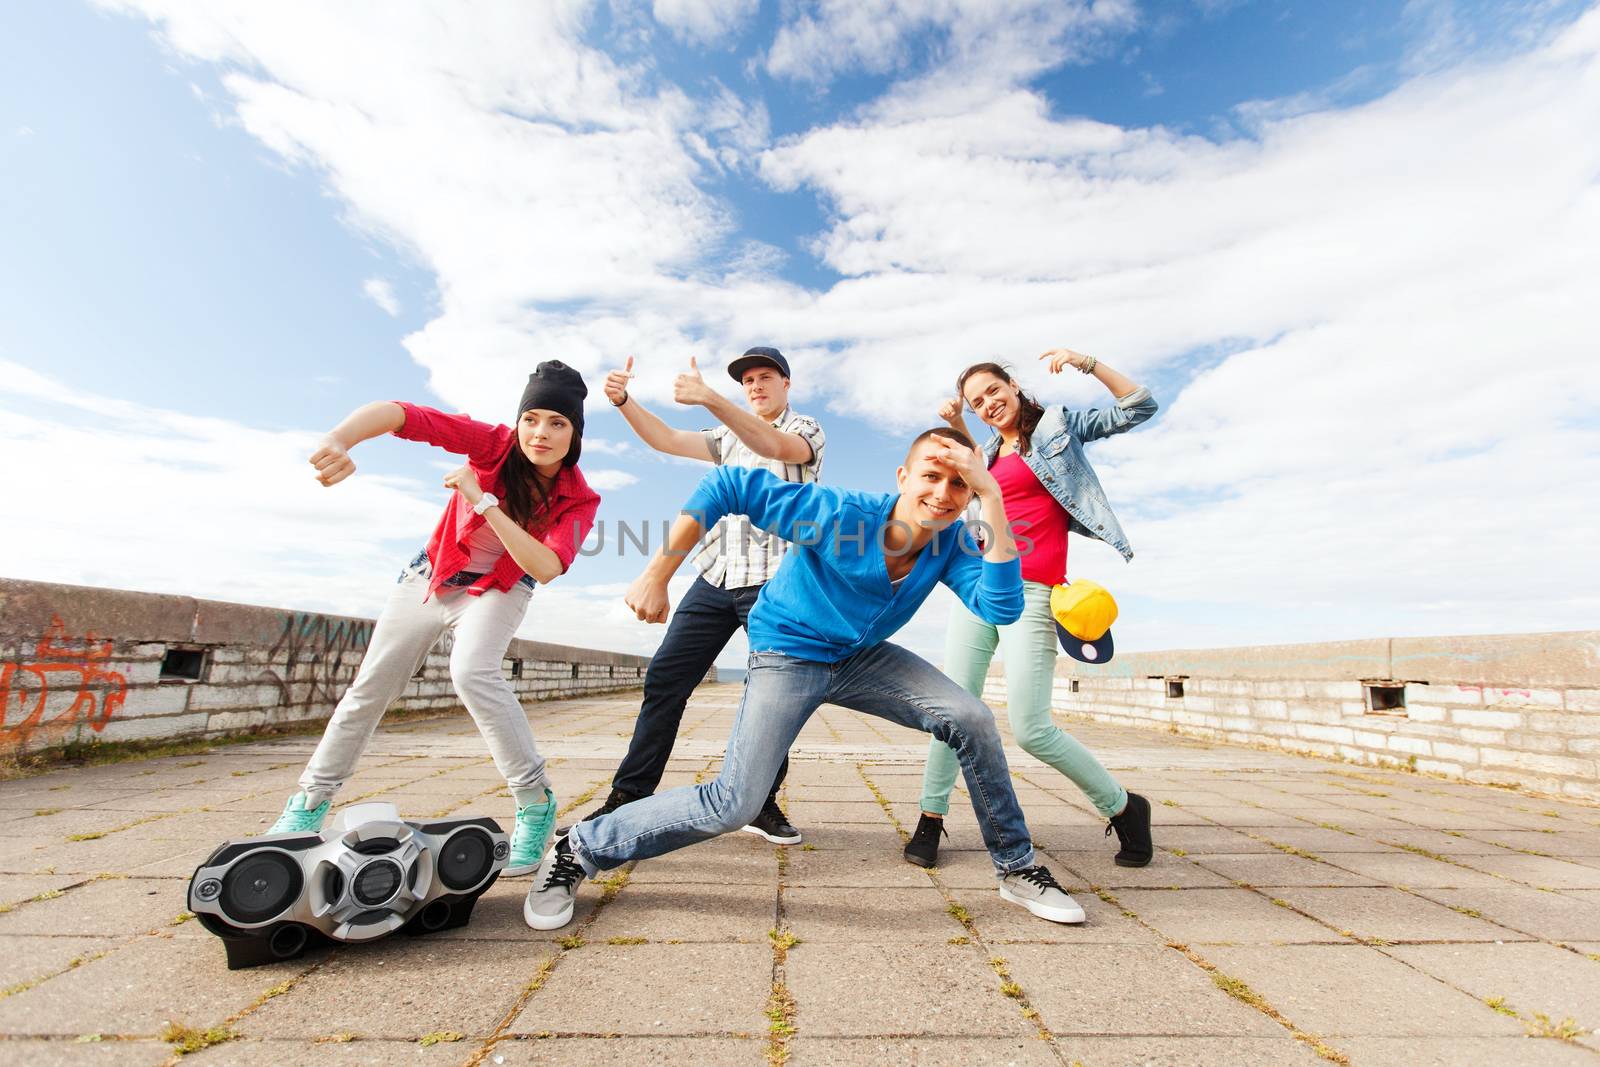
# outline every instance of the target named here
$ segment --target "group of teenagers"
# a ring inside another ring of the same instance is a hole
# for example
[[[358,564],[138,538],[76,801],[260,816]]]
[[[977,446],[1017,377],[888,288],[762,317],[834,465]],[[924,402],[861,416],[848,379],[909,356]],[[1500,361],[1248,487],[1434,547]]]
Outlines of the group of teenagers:
[[[932,734],[917,828],[903,849],[906,861],[934,866],[957,772],[964,781],[1003,898],[1053,923],[1082,923],[1086,914],[1037,857],[983,686],[996,649],[1003,657],[1010,723],[1018,746],[1079,786],[1118,837],[1117,864],[1142,867],[1153,857],[1148,800],[1126,790],[1086,748],[1054,722],[1049,704],[1060,630],[1051,597],[1066,580],[1069,531],[1104,541],[1127,559],[1132,550],[1083,451],[1085,443],[1132,429],[1157,411],[1150,391],[1093,357],[1058,348],[1039,357],[1050,374],[1077,369],[1104,384],[1115,403],[1083,411],[1037,403],[1006,367],[987,361],[964,369],[937,425],[911,441],[890,494],[821,484],[825,437],[819,421],[790,408],[790,364],[776,348],[755,346],[727,366],[747,401],[743,408],[710,386],[693,365],[673,385],[677,403],[705,407],[718,423],[703,432],[673,428],[629,393],[633,360],[604,379],[604,396],[645,444],[659,452],[711,464],[625,599],[640,621],[667,622],[669,582],[686,556],[698,570],[649,665],[631,742],[603,804],[570,827],[556,829],[557,801],[526,714],[503,672],[503,660],[537,587],[566,573],[595,521],[600,499],[579,470],[588,389],[577,370],[545,361],[530,375],[510,426],[403,402],[373,402],[350,413],[309,457],[320,483],[331,487],[355,472],[350,453],[361,442],[386,434],[439,447],[467,461],[443,478],[452,495],[426,546],[403,569],[373,630],[365,656],[271,833],[318,831],[385,711],[402,693],[437,640],[450,633],[450,677],[515,799],[516,813],[505,876],[534,875],[523,916],[537,930],[569,924],[580,882],[607,870],[740,829],[784,845],[803,839],[777,802],[792,745],[814,710],[828,702]],[[659,791],[688,699],[741,626],[750,650],[744,689],[720,771],[712,781]],[[890,641],[941,582],[955,593],[942,670]],[[980,448],[965,427],[968,410],[994,432]]]

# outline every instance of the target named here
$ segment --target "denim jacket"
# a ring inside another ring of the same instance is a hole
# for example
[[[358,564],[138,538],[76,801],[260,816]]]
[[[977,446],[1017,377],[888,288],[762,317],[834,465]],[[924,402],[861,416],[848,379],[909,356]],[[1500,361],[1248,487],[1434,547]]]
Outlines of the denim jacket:
[[[1134,555],[1127,538],[1111,508],[1096,475],[1085,456],[1083,444],[1123,432],[1149,419],[1159,407],[1147,388],[1142,386],[1110,407],[1070,411],[1065,405],[1049,405],[1032,433],[1030,451],[1021,457],[1048,491],[1068,513],[1072,531],[1106,542],[1128,560]],[[992,466],[998,456],[1001,439],[997,432],[984,445],[987,462]]]

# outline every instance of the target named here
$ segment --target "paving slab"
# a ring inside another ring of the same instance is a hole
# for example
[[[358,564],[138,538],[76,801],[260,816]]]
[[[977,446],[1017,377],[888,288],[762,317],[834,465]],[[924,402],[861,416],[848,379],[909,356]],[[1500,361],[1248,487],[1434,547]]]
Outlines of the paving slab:
[[[776,924],[776,890],[744,885],[677,884],[667,882],[632,885],[610,903],[583,935],[592,942],[616,938],[643,938],[650,941],[725,942],[767,943],[768,933]]]
[[[1336,942],[1345,940],[1335,931],[1273,903],[1270,899],[1249,890],[1230,888],[1226,889],[1197,889],[1177,891],[1125,890],[1115,893],[1117,900],[1168,939],[1191,944],[1223,943]]]
[[[772,951],[768,943],[703,945],[620,945],[592,944],[562,953],[559,963],[511,1024],[509,1033],[610,1034],[642,1036],[693,1036],[765,1033],[767,1022],[764,1013],[772,984]]]
[[[763,1038],[640,1038],[528,1037],[512,1035],[494,1045],[491,1057],[485,1062],[493,1067],[636,1067],[646,1064],[693,1064],[697,1067],[755,1067],[766,1062],[767,1043]]]
[[[60,974],[24,992],[0,1000],[0,1031],[15,1035],[71,1037],[87,1033],[157,1037],[168,1022],[205,1029],[248,1007],[271,987],[310,969],[311,958],[244,971],[229,971],[216,945],[199,941],[147,936],[100,958]],[[185,975],[182,982],[151,982],[149,975],[169,970]]]
[[[6,1041],[4,1048],[5,1056],[16,1058],[9,1061],[33,1067],[124,1067],[157,1067],[170,1061],[173,1055],[172,1046],[153,1040],[119,1040],[100,1038],[96,1035],[80,1035],[71,1038],[52,1040],[28,1040]]]
[[[976,946],[952,946],[945,944],[904,945],[802,944],[789,951],[786,967],[786,986],[797,1002],[797,1027],[808,1037],[885,1035],[1033,1037],[1038,1030],[1022,1016],[1018,1004],[999,993],[1000,980]]]
[[[1585,1030],[1600,1031],[1600,965],[1578,954],[1546,944],[1526,943],[1500,945],[1486,944],[1399,945],[1388,950],[1389,954],[1482,1000],[1499,999],[1530,1021],[1538,1012],[1555,1021],[1570,1018]]]
[[[464,1040],[458,1042],[442,1041],[425,1047],[416,1041],[356,1039],[338,1035],[342,1039],[333,1041],[252,1039],[237,1039],[182,1057],[183,1067],[282,1067],[289,1064],[313,1067],[380,1067],[421,1064],[427,1067],[459,1064],[476,1044]]]
[[[1337,1047],[1349,1057],[1352,1067],[1522,1067],[1592,1067],[1598,1060],[1591,1050],[1557,1041],[1522,1038],[1472,1038],[1426,1037],[1384,1038],[1343,1038]]]
[[[1503,887],[1476,887],[1468,889],[1417,889],[1418,894],[1446,905],[1469,910],[1510,928],[1538,938],[1555,941],[1571,941],[1594,937],[1600,929],[1600,903],[1587,901],[1571,895],[1507,884]]]
[[[1360,888],[1312,888],[1290,887],[1274,890],[1274,896],[1340,931],[1349,931],[1360,938],[1390,941],[1512,941],[1522,939],[1521,935],[1473,916],[1466,915],[1417,895],[1388,887]]]
[[[1523,1032],[1521,1025],[1477,1000],[1370,947],[1355,945],[1260,945],[1252,946],[1209,946],[1200,951],[1225,975],[1241,981],[1300,1029],[1329,1038],[1344,1036],[1520,1036]]]
[[[1069,946],[1007,945],[1003,952],[1010,973],[1054,1035],[1149,1034],[1282,1035],[1282,1028],[1261,1013],[1229,997],[1215,986],[1207,974],[1180,953],[1160,945],[1077,945]],[[1141,990],[1138,997],[1127,996],[1130,986]]]
[[[322,963],[287,992],[271,998],[236,1026],[242,1035],[255,1038],[302,1038],[342,1034],[366,1038],[415,1040],[434,1032],[457,1032],[486,1038],[512,1009],[524,986],[538,973],[545,959],[557,952],[553,945],[537,943],[490,943],[402,937],[365,945],[347,945],[323,951]]]
[[[861,1038],[811,1037],[802,1033],[792,1043],[788,1067],[878,1067],[887,1063],[916,1065],[920,1067],[972,1067],[975,1063],[997,1067],[1061,1067],[1051,1043],[1037,1037],[939,1038]]]
[[[1327,1064],[1306,1045],[1285,1033],[1280,1037],[1260,1037],[1216,1036],[1186,1034],[1182,1036],[1115,1036],[1103,1037],[1076,1035],[1060,1037],[1055,1043],[1067,1063],[1091,1064],[1095,1067],[1192,1067],[1197,1064],[1213,1064],[1234,1067],[1314,1067]]]

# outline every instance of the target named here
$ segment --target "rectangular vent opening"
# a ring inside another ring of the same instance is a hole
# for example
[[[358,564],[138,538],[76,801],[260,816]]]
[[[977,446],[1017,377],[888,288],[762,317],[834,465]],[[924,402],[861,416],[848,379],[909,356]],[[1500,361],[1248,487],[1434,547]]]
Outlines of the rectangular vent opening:
[[[571,677],[574,681],[579,678],[579,666],[576,662],[571,665]]]
[[[189,648],[168,648],[164,654],[158,678],[159,682],[171,682],[175,683],[200,681],[203,675],[206,661],[206,653],[205,649]]]
[[[516,680],[521,679],[523,675],[523,660],[519,658],[511,660],[510,673],[511,679]]]
[[[1370,680],[1363,683],[1367,700],[1367,711],[1372,714],[1383,714],[1404,716],[1406,709],[1406,683],[1383,680]]]
[[[1070,679],[1070,692],[1077,693],[1080,691],[1080,683],[1078,679]]]
[[[1184,678],[1169,678],[1165,680],[1166,688],[1166,696],[1170,699],[1179,699],[1184,697]]]

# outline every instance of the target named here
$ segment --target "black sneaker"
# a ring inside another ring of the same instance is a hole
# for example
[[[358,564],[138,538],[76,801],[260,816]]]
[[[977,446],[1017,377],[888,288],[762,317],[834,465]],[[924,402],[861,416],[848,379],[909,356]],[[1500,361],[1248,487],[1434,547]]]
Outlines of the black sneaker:
[[[802,841],[801,832],[790,823],[774,798],[769,797],[758,816],[749,824],[743,827],[744,831],[756,834],[775,844],[796,844]]]
[[[1149,801],[1140,795],[1130,792],[1123,812],[1110,818],[1105,833],[1108,838],[1114,830],[1122,847],[1113,859],[1117,865],[1125,867],[1142,867],[1149,864],[1153,856],[1153,845],[1151,833],[1151,807]]]
[[[614,811],[618,808],[627,804],[643,798],[632,794],[625,793],[617,789],[613,788],[602,805],[593,811],[583,816],[579,821],[587,822]],[[556,835],[564,836],[572,829],[570,825],[556,829]]]
[[[920,817],[914,833],[904,849],[904,858],[909,862],[924,868],[932,868],[936,866],[940,836],[949,837],[948,832],[944,827],[944,818],[922,813]]]

